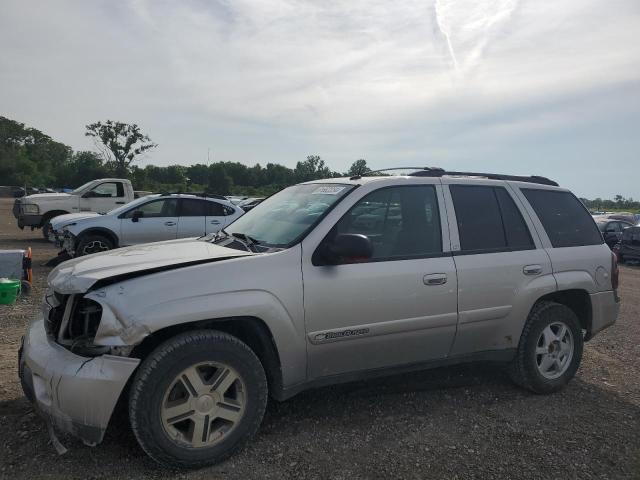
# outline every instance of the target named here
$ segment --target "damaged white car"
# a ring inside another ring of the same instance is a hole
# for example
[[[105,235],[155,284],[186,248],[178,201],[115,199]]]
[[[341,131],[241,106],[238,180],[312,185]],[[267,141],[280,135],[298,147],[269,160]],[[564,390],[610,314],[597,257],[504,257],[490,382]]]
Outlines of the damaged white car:
[[[617,264],[590,215],[575,196],[543,177],[518,177],[425,169],[406,176],[356,177],[305,183],[285,189],[265,201],[221,231],[195,240],[176,240],[128,247],[66,261],[51,272],[41,316],[30,325],[20,350],[20,376],[25,393],[53,428],[74,434],[90,446],[101,442],[117,401],[127,404],[131,427],[141,447],[157,462],[194,468],[224,459],[255,434],[262,420],[268,395],[282,401],[305,389],[328,384],[479,359],[505,362],[515,383],[537,393],[553,393],[568,383],[580,365],[583,343],[614,322],[619,309]]]

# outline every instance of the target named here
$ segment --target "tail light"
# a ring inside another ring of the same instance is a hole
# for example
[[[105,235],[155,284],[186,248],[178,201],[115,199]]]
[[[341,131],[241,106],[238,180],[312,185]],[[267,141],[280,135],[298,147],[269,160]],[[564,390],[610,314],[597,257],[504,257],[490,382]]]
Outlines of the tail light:
[[[619,285],[619,270],[618,266],[617,255],[616,254],[612,252],[612,258],[611,277],[611,281],[613,290],[617,290]]]

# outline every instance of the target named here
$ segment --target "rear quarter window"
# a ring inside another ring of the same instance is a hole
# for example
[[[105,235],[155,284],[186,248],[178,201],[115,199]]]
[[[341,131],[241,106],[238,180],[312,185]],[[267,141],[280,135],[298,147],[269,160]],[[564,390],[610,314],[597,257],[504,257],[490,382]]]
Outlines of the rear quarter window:
[[[599,229],[582,203],[570,192],[536,189],[522,189],[523,193],[531,205],[542,224],[554,248],[603,244],[603,239]]]

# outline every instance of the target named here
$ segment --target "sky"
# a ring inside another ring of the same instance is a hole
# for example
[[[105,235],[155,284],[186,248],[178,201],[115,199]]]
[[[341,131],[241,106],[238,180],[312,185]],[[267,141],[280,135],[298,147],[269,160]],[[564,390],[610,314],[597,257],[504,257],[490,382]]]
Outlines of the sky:
[[[444,169],[546,176],[586,198],[640,197],[640,0],[429,0],[417,1],[185,0],[57,1],[3,0],[0,9],[0,114],[34,127],[78,150],[95,149],[84,133],[85,124],[108,119],[136,123],[160,146],[138,163],[142,166],[237,161],[248,164],[275,162],[292,167],[308,155],[317,154],[335,171],[345,171],[357,158],[365,158],[371,167],[438,166]]]

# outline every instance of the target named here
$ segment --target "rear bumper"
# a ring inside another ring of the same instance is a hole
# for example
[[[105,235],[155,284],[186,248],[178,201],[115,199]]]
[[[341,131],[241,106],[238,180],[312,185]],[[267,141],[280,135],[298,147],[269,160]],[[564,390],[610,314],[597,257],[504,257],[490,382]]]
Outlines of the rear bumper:
[[[94,445],[101,442],[117,401],[127,381],[141,360],[131,358],[106,355],[95,357],[84,357],[73,354],[47,337],[44,327],[44,322],[41,318],[31,324],[23,340],[23,344],[19,354],[19,370],[21,383],[25,394],[39,412],[61,431],[69,433],[81,439],[85,444]]]
[[[592,307],[592,321],[591,330],[589,333],[589,338],[615,323],[617,319],[620,307],[620,300],[615,291],[607,291],[605,292],[600,292],[590,295]]]

